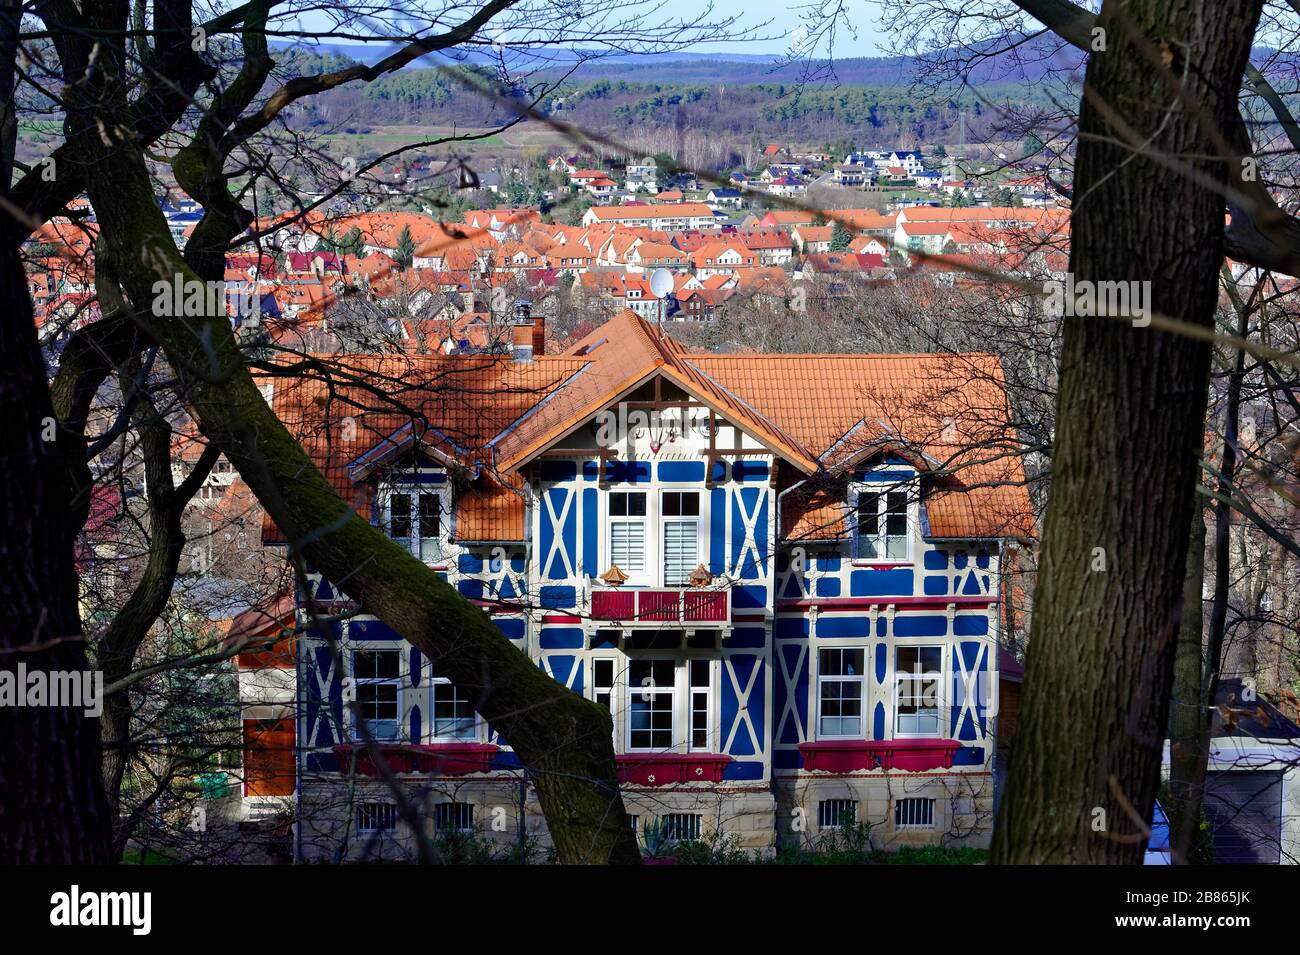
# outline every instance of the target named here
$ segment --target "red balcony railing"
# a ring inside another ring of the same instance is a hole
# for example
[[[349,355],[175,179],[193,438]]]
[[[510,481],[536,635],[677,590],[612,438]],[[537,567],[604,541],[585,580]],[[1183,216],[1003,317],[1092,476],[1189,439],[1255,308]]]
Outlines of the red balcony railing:
[[[690,624],[724,624],[730,621],[730,590],[621,588],[593,589],[591,596],[591,618],[598,620],[616,621],[626,625],[657,625],[665,623]]]

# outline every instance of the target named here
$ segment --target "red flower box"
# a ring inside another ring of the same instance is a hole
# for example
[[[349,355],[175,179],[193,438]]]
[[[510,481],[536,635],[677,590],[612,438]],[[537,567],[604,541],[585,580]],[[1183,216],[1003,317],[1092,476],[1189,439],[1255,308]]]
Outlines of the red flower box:
[[[620,783],[627,783],[644,786],[657,786],[695,782],[721,782],[725,765],[733,758],[726,755],[700,754],[637,754],[620,755],[616,757]]]
[[[799,745],[805,770],[841,773],[875,769],[917,771],[951,768],[957,751],[963,746],[959,741],[936,739],[909,739],[882,741],[844,740],[809,742]]]
[[[447,743],[411,745],[383,743],[376,744],[384,760],[393,773],[423,773],[441,775],[461,775],[490,771],[492,759],[499,750],[497,745],[478,743]],[[345,771],[351,766],[352,754],[356,753],[356,771],[358,775],[375,776],[380,774],[366,744],[339,744],[332,748],[339,760],[341,769]]]

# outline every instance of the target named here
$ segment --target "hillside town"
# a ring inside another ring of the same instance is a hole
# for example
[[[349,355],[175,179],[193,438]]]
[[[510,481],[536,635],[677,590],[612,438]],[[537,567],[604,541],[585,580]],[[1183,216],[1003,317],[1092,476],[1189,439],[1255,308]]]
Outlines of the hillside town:
[[[1069,211],[1040,191],[1043,179],[1009,180],[997,190],[983,191],[926,170],[917,151],[855,151],[833,167],[837,184],[847,168],[862,174],[848,185],[869,186],[888,179],[892,189],[877,194],[894,207],[886,213],[869,207],[797,208],[809,180],[830,158],[773,145],[764,150],[769,163],[759,175],[732,174],[730,187],[704,187],[692,177],[674,176],[660,185],[656,162],[650,157],[626,165],[621,190],[603,170],[584,168],[579,157],[556,156],[546,164],[567,178],[573,198],[592,197],[576,224],[564,225],[540,206],[494,206],[465,211],[455,222],[425,212],[312,210],[257,220],[240,250],[227,254],[225,280],[229,311],[236,329],[262,322],[272,342],[296,347],[319,342],[326,329],[356,323],[339,315],[364,306],[383,318],[383,337],[401,347],[452,354],[508,347],[507,321],[517,300],[554,319],[565,309],[574,331],[628,308],[653,323],[709,321],[754,298],[788,306],[812,289],[839,298],[917,271],[950,285],[970,263],[1048,279],[1064,274]],[[97,316],[92,300],[94,214],[86,206],[44,225],[28,242],[30,286],[39,321],[67,330]],[[175,190],[158,200],[178,245],[186,241],[202,214],[196,202]],[[925,199],[894,198],[911,185],[928,190]],[[493,199],[490,186],[476,193]]]
[[[170,317],[221,310],[250,356],[324,356],[345,380],[378,376],[383,404],[409,410],[332,414],[311,385],[264,380],[263,395],[344,498],[362,495],[367,518],[422,559],[552,677],[610,707],[623,794],[646,853],[697,843],[761,854],[807,842],[787,820],[807,815],[816,844],[829,845],[861,819],[876,827],[872,843],[895,852],[930,845],[983,850],[1017,723],[1023,661],[1015,651],[1028,601],[1024,544],[1036,534],[1022,463],[969,461],[943,477],[969,445],[1011,440],[997,407],[1009,399],[1001,365],[979,354],[878,356],[818,369],[813,354],[711,355],[675,344],[673,335],[758,313],[820,324],[825,307],[903,285],[916,300],[970,290],[980,302],[989,279],[1061,284],[1068,276],[1070,208],[1046,174],[957,180],[929,168],[920,150],[855,149],[842,157],[770,144],[757,171],[731,172],[724,187],[661,168],[654,156],[599,169],[592,156],[555,155],[544,162],[553,188],[520,205],[497,200],[531,196],[487,171],[464,189],[455,218],[410,207],[409,194],[428,163],[400,163],[380,190],[254,219],[225,256],[224,281],[197,291],[160,282],[151,308]],[[398,635],[356,608],[324,574],[311,571],[309,597],[282,582],[284,537],[238,472],[182,415],[170,451],[173,483],[202,478],[183,520],[194,540],[180,567],[202,598],[187,611],[236,664],[241,754],[236,766],[207,775],[213,824],[258,836],[219,851],[238,859],[410,858],[411,847],[370,753],[357,756],[357,735],[379,734],[383,757],[411,786],[432,786],[433,834],[481,840],[482,852],[507,852],[518,837],[543,852],[550,836],[532,795],[497,838],[483,828],[523,768],[495,728],[476,715],[464,690],[432,673],[429,692],[391,689],[427,665],[387,643]],[[25,245],[29,296],[51,363],[69,339],[103,318],[95,283],[96,214],[81,199],[35,231]],[[80,565],[92,620],[127,550],[120,519],[147,488],[132,455],[105,459],[126,480],[95,486]],[[651,416],[682,414],[668,430],[634,429],[610,442],[560,439],[594,409],[622,420],[634,395]],[[318,666],[330,642],[282,639],[319,608],[345,608],[342,665]],[[205,212],[173,185],[155,200],[174,243],[184,248]],[[906,666],[964,705],[950,712],[906,703]],[[843,641],[885,614],[875,681],[860,684],[863,651]],[[369,667],[366,728],[333,702],[338,680],[358,678]],[[824,378],[817,409],[775,401],[766,389],[809,379]],[[630,691],[643,667],[677,687],[646,710]],[[679,641],[681,678],[641,655],[668,634]],[[360,789],[340,790],[343,759],[359,759]],[[742,717],[746,700],[779,710],[755,722]],[[676,602],[679,630],[663,631],[663,602]],[[808,190],[828,188],[844,205],[815,205]],[[334,384],[335,399],[360,410],[368,403]],[[766,508],[793,491],[780,524]],[[599,496],[578,492],[595,466]],[[519,490],[552,504],[518,508]],[[317,435],[338,432],[344,443],[325,449]],[[88,430],[112,432],[109,418],[95,415]],[[789,654],[810,637],[816,653]]]

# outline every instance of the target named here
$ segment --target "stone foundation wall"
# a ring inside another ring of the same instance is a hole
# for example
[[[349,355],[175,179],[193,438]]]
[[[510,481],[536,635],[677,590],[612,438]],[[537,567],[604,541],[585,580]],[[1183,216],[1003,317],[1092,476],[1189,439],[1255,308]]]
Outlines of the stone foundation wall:
[[[383,781],[363,776],[353,780],[333,774],[316,774],[303,777],[301,808],[301,855],[306,861],[407,861],[416,859],[416,840],[399,813],[395,830],[373,833],[356,830],[357,806],[367,803],[394,803],[392,791]],[[645,825],[671,814],[699,814],[701,840],[712,845],[771,853],[776,843],[776,802],[768,786],[684,785],[659,788],[625,788],[623,795],[627,812],[635,818],[639,839]],[[429,835],[437,839],[435,805],[451,801],[473,805],[475,833],[498,853],[516,852],[520,842],[520,784],[518,778],[402,778],[406,798],[416,807]],[[532,861],[545,861],[552,847],[549,833],[534,791],[528,788],[524,804],[524,837]]]
[[[808,774],[778,776],[770,786],[683,785],[624,789],[625,808],[635,819],[639,839],[646,825],[672,814],[699,815],[700,840],[714,846],[771,854],[780,845],[796,844],[812,850],[838,832],[819,825],[819,808],[825,800],[851,800],[856,821],[868,825],[871,847],[883,850],[928,845],[988,847],[993,821],[993,781],[988,773],[874,773],[843,776]],[[399,815],[395,831],[357,832],[357,806],[366,803],[393,803],[392,792],[381,780],[365,777],[350,780],[330,773],[304,776],[301,805],[301,854],[307,861],[408,861],[416,858],[416,839]],[[404,793],[433,839],[441,835],[435,828],[437,803],[457,802],[473,805],[474,831],[497,855],[520,851],[520,779],[498,776],[447,779],[403,777]],[[535,793],[529,788],[523,806],[523,840],[531,861],[546,861],[552,845]],[[898,799],[933,799],[932,826],[908,827],[895,824]]]
[[[820,841],[833,836],[835,830],[823,830],[819,824],[820,804],[825,800],[850,800],[854,805],[855,820],[868,825],[873,848],[891,850],[906,846],[940,845],[988,848],[993,824],[993,782],[990,773],[887,773],[877,772],[842,776],[807,774],[779,776],[772,782],[777,804],[778,840],[781,845],[794,843],[814,850]],[[933,825],[926,827],[896,826],[896,806],[899,799],[933,799]]]

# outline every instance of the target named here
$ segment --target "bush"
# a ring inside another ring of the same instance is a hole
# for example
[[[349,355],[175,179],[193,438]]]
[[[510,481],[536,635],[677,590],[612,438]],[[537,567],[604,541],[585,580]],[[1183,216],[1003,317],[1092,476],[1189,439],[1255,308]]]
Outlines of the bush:
[[[930,845],[919,847],[904,847],[893,853],[880,853],[877,861],[886,864],[913,865],[977,865],[987,863],[988,850],[968,847],[958,847]]]

